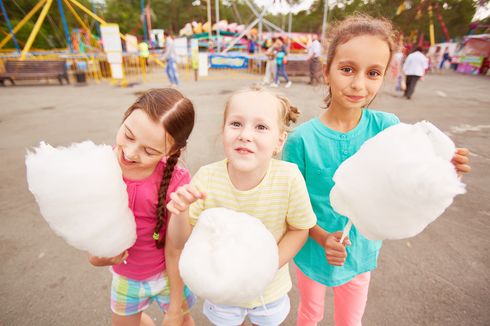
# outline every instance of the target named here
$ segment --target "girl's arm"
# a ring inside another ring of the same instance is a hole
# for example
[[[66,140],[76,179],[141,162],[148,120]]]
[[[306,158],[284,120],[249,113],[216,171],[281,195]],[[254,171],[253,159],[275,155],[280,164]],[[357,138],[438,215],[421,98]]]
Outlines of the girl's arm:
[[[122,263],[128,256],[128,251],[126,250],[122,253],[114,257],[101,257],[93,256],[89,254],[89,262],[94,266],[100,267],[103,266],[107,266],[116,265]]]
[[[170,195],[171,201],[167,204],[167,208],[173,215],[170,219],[167,232],[169,240],[174,247],[182,251],[185,243],[191,234],[192,228],[191,224],[189,222],[189,206],[198,199],[205,199],[205,194],[201,192],[191,184],[187,184],[178,188],[177,190]]]
[[[288,225],[288,229],[278,244],[279,256],[279,268],[283,267],[286,264],[297,254],[302,247],[306,241],[308,237],[308,229],[297,229]]]
[[[345,238],[343,244],[339,243],[342,236],[342,231],[338,231],[333,233],[330,233],[320,227],[321,226],[316,225],[309,230],[309,236],[314,239],[317,243],[325,249],[326,259],[330,265],[339,266],[343,265],[347,256],[345,246],[351,244],[347,235]]]
[[[182,305],[184,301],[184,284],[179,272],[179,267],[178,267],[181,251],[173,245],[173,241],[171,241],[171,236],[167,230],[165,245],[165,254],[166,268],[170,293],[170,302],[169,307],[164,317],[163,325],[182,325],[184,317],[182,309]]]

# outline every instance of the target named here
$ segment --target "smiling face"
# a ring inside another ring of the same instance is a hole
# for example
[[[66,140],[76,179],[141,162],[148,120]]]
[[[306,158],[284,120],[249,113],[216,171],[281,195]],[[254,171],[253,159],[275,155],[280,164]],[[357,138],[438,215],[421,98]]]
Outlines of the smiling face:
[[[224,151],[228,161],[228,171],[230,176],[237,175],[246,175],[263,177],[267,171],[269,163],[274,154],[278,152],[282,149],[287,133],[281,130],[279,120],[279,110],[280,101],[273,95],[267,92],[253,91],[235,94],[228,104],[223,130],[223,137]]]
[[[357,36],[338,46],[328,71],[325,71],[325,79],[330,88],[331,94],[331,102],[329,108],[349,110],[347,109],[359,109],[366,106],[374,99],[382,84],[384,76],[390,57],[390,50],[387,42],[376,36],[366,35],[361,36]]]
[[[124,121],[117,132],[116,141],[116,150],[119,162],[123,175],[130,179],[141,179],[151,175],[159,161],[165,156],[168,148],[170,148],[170,137],[166,133],[161,122],[156,122],[150,119],[147,113],[139,109],[135,109]]]

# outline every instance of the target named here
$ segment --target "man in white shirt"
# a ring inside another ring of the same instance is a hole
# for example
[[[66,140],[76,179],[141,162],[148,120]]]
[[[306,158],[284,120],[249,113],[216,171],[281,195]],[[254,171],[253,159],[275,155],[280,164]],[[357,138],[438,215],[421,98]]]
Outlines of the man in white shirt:
[[[321,45],[318,39],[318,35],[314,34],[312,37],[312,41],[308,49],[308,56],[307,60],[309,63],[310,76],[310,80],[309,84],[315,85],[320,82],[321,72],[321,65],[320,61],[321,51]]]
[[[407,99],[411,98],[414,92],[416,84],[421,77],[425,74],[425,71],[428,67],[428,59],[422,52],[422,47],[417,46],[416,50],[412,54],[408,55],[403,66],[403,70],[406,77],[406,87],[404,95]]]

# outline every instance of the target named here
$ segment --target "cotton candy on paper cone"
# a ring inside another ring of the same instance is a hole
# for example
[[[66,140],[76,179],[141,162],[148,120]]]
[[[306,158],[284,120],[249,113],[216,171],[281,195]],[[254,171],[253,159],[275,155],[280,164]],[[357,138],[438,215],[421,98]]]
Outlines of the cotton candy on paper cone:
[[[63,238],[71,245],[78,249],[90,252],[93,255],[103,257],[114,257],[133,245],[136,239],[136,227],[133,214],[128,206],[128,198],[126,188],[117,159],[111,147],[106,145],[96,145],[88,140],[68,147],[59,147],[55,148],[43,142],[32,152],[28,152],[26,157],[27,177],[29,189],[33,194],[40,208],[41,214],[54,232]]]
[[[182,252],[179,265],[181,275],[186,285],[198,296],[209,300],[214,303],[229,305],[239,305],[260,297],[267,286],[273,279],[278,269],[278,250],[276,242],[272,234],[268,231],[260,220],[245,213],[240,213],[224,208],[212,208],[202,212],[195,227]]]
[[[465,185],[459,180],[451,160],[455,151],[455,145],[447,136],[429,122],[423,121],[413,125],[401,123],[386,129],[364,143],[357,153],[342,163],[337,170],[333,178],[335,184],[330,193],[331,205],[336,212],[347,217],[365,237],[372,240],[401,239],[415,236],[444,212],[456,195],[465,193]]]

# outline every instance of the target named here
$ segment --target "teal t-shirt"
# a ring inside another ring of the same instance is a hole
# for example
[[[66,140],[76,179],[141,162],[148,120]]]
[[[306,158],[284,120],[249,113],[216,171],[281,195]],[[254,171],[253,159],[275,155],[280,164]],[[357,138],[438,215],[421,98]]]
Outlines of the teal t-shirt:
[[[335,172],[342,162],[357,152],[363,143],[388,127],[399,123],[399,119],[393,114],[367,109],[363,109],[359,124],[351,131],[344,133],[330,129],[317,118],[312,119],[296,128],[289,136],[283,151],[283,159],[297,164],[305,180],[313,209],[317,217],[317,225],[329,232],[342,231],[347,223],[347,218],[335,212],[331,207],[329,195],[334,183],[332,178]],[[344,284],[360,274],[376,268],[381,241],[371,241],[362,236],[353,225],[349,234],[352,245],[347,247],[347,256],[344,266],[340,267],[331,265],[327,262],[324,249],[313,238],[308,238],[307,242],[294,259],[296,264],[304,274],[315,281],[328,286],[336,286]]]

